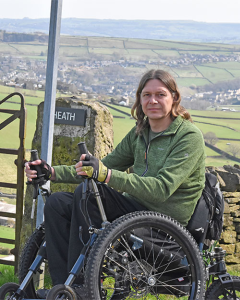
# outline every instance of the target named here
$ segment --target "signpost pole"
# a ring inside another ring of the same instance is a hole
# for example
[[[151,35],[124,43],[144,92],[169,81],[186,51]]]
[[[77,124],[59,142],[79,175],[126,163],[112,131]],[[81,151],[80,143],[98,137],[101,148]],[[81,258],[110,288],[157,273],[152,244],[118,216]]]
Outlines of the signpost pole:
[[[57,79],[58,63],[59,42],[60,38],[61,18],[62,8],[62,0],[51,0],[51,10],[49,32],[47,63],[45,94],[43,117],[42,141],[41,144],[41,158],[47,161],[48,164],[51,165],[52,159],[53,135],[54,127],[54,116],[55,112],[56,92]],[[43,200],[40,194],[38,198],[37,217],[37,226],[42,223],[43,219]]]

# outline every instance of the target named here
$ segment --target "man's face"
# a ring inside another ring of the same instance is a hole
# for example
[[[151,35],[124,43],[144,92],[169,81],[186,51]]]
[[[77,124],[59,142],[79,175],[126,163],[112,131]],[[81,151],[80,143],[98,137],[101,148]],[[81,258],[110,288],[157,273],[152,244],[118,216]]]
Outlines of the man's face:
[[[166,85],[159,80],[157,79],[150,79],[146,84],[141,93],[140,98],[140,102],[142,106],[142,109],[144,113],[148,118],[151,126],[151,121],[155,122],[159,120],[159,121],[164,122],[164,120],[170,118],[170,113],[172,108],[173,102],[173,97],[169,90],[167,89]]]

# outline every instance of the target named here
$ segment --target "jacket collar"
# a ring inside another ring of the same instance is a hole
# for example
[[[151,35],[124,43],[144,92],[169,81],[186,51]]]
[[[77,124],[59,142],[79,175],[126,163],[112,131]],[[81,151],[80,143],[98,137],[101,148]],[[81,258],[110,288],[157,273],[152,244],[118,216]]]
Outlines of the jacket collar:
[[[180,115],[175,118],[175,119],[170,125],[164,132],[164,134],[160,133],[159,134],[159,136],[164,135],[162,136],[167,135],[174,135],[183,122],[184,119]],[[143,132],[143,136],[146,141],[148,140],[149,128],[149,126],[145,128]],[[156,136],[157,138],[158,136],[158,135]]]

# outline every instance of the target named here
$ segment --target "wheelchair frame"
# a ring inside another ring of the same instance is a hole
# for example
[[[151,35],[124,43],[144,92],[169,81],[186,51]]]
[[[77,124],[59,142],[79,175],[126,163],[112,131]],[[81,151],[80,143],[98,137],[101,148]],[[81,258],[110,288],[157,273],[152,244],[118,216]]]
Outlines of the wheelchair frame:
[[[98,189],[96,182],[92,179],[85,179],[83,186],[83,201],[86,201],[90,181],[94,192],[101,216],[102,220],[102,229],[97,229],[92,226],[89,227],[89,231],[90,237],[89,241],[85,244],[77,260],[69,274],[69,275],[65,282],[65,286],[71,287],[75,279],[79,274],[83,268],[87,253],[94,243],[99,233],[106,228],[106,226],[110,224],[107,220]],[[225,255],[225,251],[220,247],[216,247],[212,250],[204,250],[203,255],[205,267],[207,283],[207,289],[214,280],[214,277],[218,277],[222,285],[231,283],[234,298],[230,299],[237,299],[234,285],[233,280],[231,276],[227,271],[226,265],[224,259]],[[28,272],[19,287],[14,291],[11,290],[12,294],[9,300],[30,300],[29,298],[25,298],[25,292],[26,288],[32,279],[34,274],[38,272],[43,261],[47,259],[46,250],[46,242],[44,241],[38,252],[38,254],[30,267]]]

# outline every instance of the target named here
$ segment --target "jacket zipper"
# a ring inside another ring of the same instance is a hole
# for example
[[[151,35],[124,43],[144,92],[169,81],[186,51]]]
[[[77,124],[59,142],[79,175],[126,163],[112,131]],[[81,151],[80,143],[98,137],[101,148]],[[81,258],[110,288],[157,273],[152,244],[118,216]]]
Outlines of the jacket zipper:
[[[162,132],[162,134],[153,138],[148,144],[146,142],[144,137],[142,136],[144,140],[144,142],[146,146],[145,156],[146,168],[142,175],[140,176],[142,177],[147,173],[148,169],[148,160],[147,158],[150,145],[151,141],[156,138],[159,138],[161,136],[167,136],[172,134],[170,134],[164,135],[164,132]]]
[[[145,157],[146,168],[142,175],[141,174],[142,178],[146,173],[148,170],[148,164],[147,155],[149,150],[150,144],[151,143],[146,144],[145,138],[144,140],[146,146]]]

